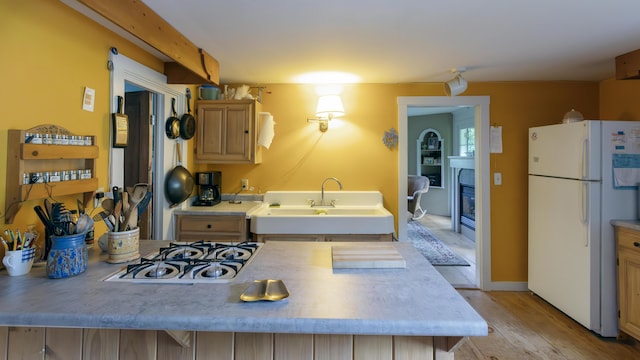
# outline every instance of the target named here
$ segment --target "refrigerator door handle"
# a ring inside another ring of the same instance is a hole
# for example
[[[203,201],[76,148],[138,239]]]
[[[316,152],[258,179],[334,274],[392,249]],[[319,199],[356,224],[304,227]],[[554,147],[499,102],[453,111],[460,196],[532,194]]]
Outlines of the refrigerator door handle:
[[[588,158],[588,143],[589,139],[585,138],[583,141],[582,148],[582,161],[581,172],[582,178],[583,180],[588,178],[589,172],[588,163],[589,165]]]
[[[589,184],[588,182],[584,182],[582,183],[581,210],[581,218],[582,222],[586,225],[588,225],[588,212],[589,200],[588,196],[589,192]],[[589,236],[585,236],[585,247],[589,247]]]

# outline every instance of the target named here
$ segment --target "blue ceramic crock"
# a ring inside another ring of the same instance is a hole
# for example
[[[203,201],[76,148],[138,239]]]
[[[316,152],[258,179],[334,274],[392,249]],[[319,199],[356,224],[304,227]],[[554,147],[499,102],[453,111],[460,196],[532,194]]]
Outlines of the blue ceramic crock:
[[[54,279],[71,277],[86,271],[88,259],[88,251],[85,242],[85,234],[74,234],[62,236],[51,236],[52,243],[47,258],[46,270],[48,277]]]

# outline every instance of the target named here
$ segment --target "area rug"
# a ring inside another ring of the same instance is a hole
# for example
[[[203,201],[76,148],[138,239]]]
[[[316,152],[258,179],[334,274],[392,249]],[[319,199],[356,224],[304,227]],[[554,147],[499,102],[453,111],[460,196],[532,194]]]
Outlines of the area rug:
[[[407,225],[407,233],[408,241],[412,242],[415,248],[423,254],[432,265],[436,266],[469,266],[469,263],[455,253],[446,245],[435,236],[432,232],[416,221],[410,221]]]

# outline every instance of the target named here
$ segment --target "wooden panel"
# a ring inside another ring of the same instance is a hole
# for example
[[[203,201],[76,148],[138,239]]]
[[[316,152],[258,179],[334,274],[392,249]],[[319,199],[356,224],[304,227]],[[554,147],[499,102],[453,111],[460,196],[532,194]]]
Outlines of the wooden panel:
[[[46,198],[51,194],[51,197],[61,196],[95,191],[98,187],[98,178],[90,178],[92,179],[78,180],[73,180],[50,183],[46,184],[42,183],[23,185],[19,186],[21,191],[23,200]]]
[[[184,336],[180,336],[183,340],[180,342],[176,341],[176,338],[164,331],[157,331],[157,355],[156,359],[161,360],[190,360],[194,359],[195,351],[195,347],[192,340],[194,336],[194,332],[185,331],[183,335],[188,333],[189,341],[185,341]],[[176,331],[172,334],[176,335]]]
[[[196,332],[196,348],[195,359],[220,360],[234,360],[234,334],[230,332]]]
[[[82,347],[83,334],[82,329],[54,328],[47,328],[45,340],[46,346],[46,358],[53,360],[65,360],[82,359],[83,354]]]
[[[259,360],[273,360],[273,334],[267,333],[235,333],[235,340],[234,348],[235,354],[235,359],[240,360],[246,359]]]
[[[157,332],[150,330],[120,330],[120,349],[119,356],[120,360],[142,360],[147,359],[152,360],[157,358]]]
[[[640,49],[615,57],[616,71],[616,79],[620,80],[629,79],[635,79],[640,78]]]
[[[125,0],[114,2],[105,2],[101,0],[78,0],[78,1],[120,27],[169,57],[202,78],[201,83],[212,82],[216,84],[219,83],[219,63],[209,55],[203,52],[195,45],[141,1],[133,0]],[[207,71],[205,71],[203,64],[206,64]]]
[[[313,335],[309,334],[275,334],[274,345],[274,358],[277,359],[304,360],[313,360]]]
[[[325,237],[325,241],[340,242],[359,242],[382,241],[393,241],[392,234],[326,234]]]
[[[454,353],[448,351],[449,345],[447,337],[437,337],[433,339],[434,345],[434,359],[439,360],[454,360]]]
[[[207,232],[230,233],[236,234],[241,233],[246,225],[245,216],[224,215],[216,216],[217,215],[201,216],[197,215],[189,216],[182,215],[184,216],[179,216],[180,229],[183,231],[202,232]]]
[[[119,344],[120,330],[114,329],[84,329],[84,344],[83,359],[100,360],[105,359],[103,360],[117,359],[119,352]]]
[[[94,159],[98,157],[99,151],[98,146],[82,146],[60,145],[25,144],[23,143],[20,150],[21,158],[25,160],[48,159],[52,160],[61,159]]]
[[[393,336],[394,346],[394,360],[409,360],[414,359],[431,360],[434,358],[433,337],[419,336]]]
[[[619,323],[621,330],[639,340],[640,340],[640,251],[636,251],[623,248],[618,252],[619,270],[619,308],[620,312]]]
[[[7,359],[20,359],[25,360],[36,359],[40,359],[44,358],[45,340],[45,328],[10,327],[8,333],[8,344]]]
[[[392,343],[392,336],[377,336],[355,335],[353,349],[354,349],[353,356],[353,360],[393,360]]]
[[[7,358],[8,336],[9,328],[5,326],[0,326],[0,360],[7,360]]]
[[[348,360],[352,359],[353,349],[353,335],[314,335],[315,346],[314,347],[314,360]]]
[[[315,234],[255,234],[254,239],[259,242],[278,241],[324,241],[324,236]]]
[[[225,158],[229,160],[246,161],[251,160],[250,143],[251,137],[251,119],[250,115],[251,111],[251,106],[239,105],[229,105],[227,109],[225,128],[225,143],[224,150]]]
[[[381,244],[379,245],[366,245],[348,246],[342,245],[332,246],[332,260],[333,268],[406,268],[406,263],[404,259],[393,245]]]

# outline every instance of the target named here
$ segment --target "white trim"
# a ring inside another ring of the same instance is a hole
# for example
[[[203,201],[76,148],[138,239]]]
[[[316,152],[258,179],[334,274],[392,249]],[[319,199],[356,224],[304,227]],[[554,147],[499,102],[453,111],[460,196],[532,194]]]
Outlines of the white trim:
[[[476,148],[476,170],[475,174],[477,187],[476,202],[476,208],[481,209],[476,214],[476,281],[480,289],[487,290],[491,283],[491,252],[490,209],[490,179],[489,136],[490,128],[489,111],[490,97],[484,96],[426,97],[398,97],[398,226],[398,238],[402,241],[406,241],[407,227],[407,205],[406,196],[407,192],[408,158],[408,139],[407,135],[408,127],[408,117],[407,113],[409,107],[471,106],[475,108]]]
[[[482,289],[488,291],[529,291],[527,282],[490,282],[488,289]]]
[[[122,55],[116,55],[110,52],[110,60],[113,67],[111,74],[111,92],[110,100],[112,112],[117,112],[117,96],[125,96],[125,81],[139,86],[157,94],[156,120],[154,126],[154,137],[155,149],[153,189],[153,234],[156,239],[174,239],[174,233],[172,215],[173,211],[169,208],[169,204],[164,195],[164,177],[175,165],[175,140],[168,139],[165,135],[165,120],[171,112],[171,103],[170,98],[176,98],[176,111],[184,114],[186,107],[185,89],[184,85],[175,85],[167,84],[166,76],[132,60]],[[122,187],[124,183],[124,149],[111,147],[109,163],[109,189],[116,185]],[[184,163],[187,158],[187,146],[181,145],[181,154]],[[110,129],[113,125],[109,117]],[[113,142],[110,138],[110,147]],[[114,131],[110,130],[110,135]]]

